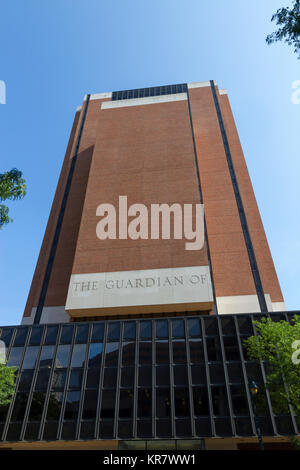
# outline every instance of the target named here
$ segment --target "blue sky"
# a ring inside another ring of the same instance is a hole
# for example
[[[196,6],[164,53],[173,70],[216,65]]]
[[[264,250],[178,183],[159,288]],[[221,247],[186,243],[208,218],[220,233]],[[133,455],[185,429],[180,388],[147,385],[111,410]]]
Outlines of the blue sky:
[[[15,0],[1,4],[0,30],[1,56],[0,79],[5,81],[7,89],[6,104],[0,106],[0,172],[16,167],[22,170],[28,186],[28,193],[25,200],[9,204],[14,222],[0,231],[0,325],[16,324],[20,323],[52,202],[76,107],[80,105],[85,94],[150,86],[215,79],[221,88],[227,89],[271,250],[288,309],[293,310],[300,308],[300,223],[299,212],[300,188],[299,129],[300,106],[291,102],[293,80],[300,80],[300,63],[292,49],[282,43],[267,47],[264,37],[276,27],[269,20],[276,9],[289,4],[289,0],[270,0],[246,2],[239,0],[208,2],[200,0],[45,0]]]

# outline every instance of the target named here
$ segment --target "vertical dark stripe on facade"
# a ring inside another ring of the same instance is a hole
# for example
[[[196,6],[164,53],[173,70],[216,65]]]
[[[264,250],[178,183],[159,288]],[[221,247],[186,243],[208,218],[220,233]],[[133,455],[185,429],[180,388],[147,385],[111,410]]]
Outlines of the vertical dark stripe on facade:
[[[268,311],[258,268],[249,230],[246,217],[238,184],[227,137],[220,106],[214,82],[212,79],[210,82],[217,115],[228,165],[239,214],[245,242],[247,249],[250,264],[261,311],[266,312]]]
[[[40,322],[48,287],[54,261],[56,251],[59,239],[64,216],[71,185],[74,172],[81,139],[82,134],[87,112],[90,96],[88,93],[86,100],[84,109],[78,134],[75,149],[74,154],[72,158],[68,176],[62,201],[57,222],[54,236],[51,247],[43,282],[38,304],[34,319],[34,324],[39,324]]]
[[[187,99],[188,105],[190,123],[192,136],[194,153],[197,176],[198,186],[201,204],[203,204],[203,199],[200,179],[199,168],[197,153],[195,141],[193,124],[191,108],[189,95],[188,86],[186,86]],[[207,229],[205,217],[205,212],[204,215],[204,224],[205,238],[207,249],[208,260],[212,285],[214,304],[214,313],[218,314],[217,308],[217,304],[216,299],[214,282],[212,269],[208,238],[207,233]]]

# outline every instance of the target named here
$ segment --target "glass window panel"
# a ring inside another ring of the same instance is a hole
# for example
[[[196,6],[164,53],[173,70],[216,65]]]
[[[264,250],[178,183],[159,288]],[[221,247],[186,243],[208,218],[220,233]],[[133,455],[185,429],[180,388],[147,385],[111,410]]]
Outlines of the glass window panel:
[[[123,367],[121,371],[121,386],[124,387],[133,387],[134,385],[135,372],[135,368],[133,367]]]
[[[185,366],[175,366],[173,367],[174,383],[176,385],[186,385],[188,384],[188,380],[187,367]]]
[[[210,382],[213,384],[224,384],[225,382],[225,378],[223,364],[211,364],[209,365],[210,377]]]
[[[74,330],[74,325],[64,325],[62,328],[61,336],[60,339],[60,343],[63,344],[68,344],[72,343],[73,334]]]
[[[59,418],[63,396],[63,392],[52,392],[49,397],[48,405],[47,410],[47,414],[46,419],[49,420],[58,420]]]
[[[152,390],[149,388],[138,389],[138,417],[152,417]]]
[[[236,431],[237,435],[244,436],[249,436],[253,435],[252,425],[251,424],[251,420],[248,418],[236,418],[235,421]]]
[[[172,434],[172,429],[171,420],[161,419],[160,419],[156,421],[156,433],[157,437],[162,439],[164,438],[168,438],[173,437]],[[149,450],[155,448],[159,450],[164,449],[171,450],[175,449],[175,441],[169,441],[163,440],[165,441],[148,441],[147,444],[147,450]]]
[[[105,390],[102,392],[101,409],[101,418],[109,418],[113,419],[114,418],[115,410],[115,398],[116,394],[114,390]]]
[[[22,372],[20,378],[18,390],[21,391],[29,391],[32,383],[33,375],[34,371],[32,370],[26,370]]]
[[[225,386],[212,386],[211,389],[213,406],[214,414],[217,415],[222,415],[224,416],[229,414],[228,404],[228,400]]]
[[[0,331],[0,337],[2,341],[4,341],[5,344],[7,348],[9,347],[13,333],[14,329],[12,328],[1,328]]]
[[[190,419],[176,419],[175,422],[175,428],[176,436],[179,437],[191,437],[192,433],[191,428],[191,423]]]
[[[69,388],[81,388],[83,376],[83,369],[73,369],[71,372],[69,382]]]
[[[139,343],[139,363],[142,364],[152,364],[152,342],[146,342],[144,341]]]
[[[156,416],[160,418],[161,417],[169,417],[170,415],[170,389],[168,388],[158,388],[160,389],[156,389]]]
[[[56,440],[58,424],[58,422],[52,421],[53,422],[49,421],[51,422],[46,423],[44,428],[43,435],[43,440],[49,441],[53,441]]]
[[[119,348],[119,343],[115,343],[111,342],[113,343],[108,343],[106,344],[105,361],[105,365],[108,366],[113,366],[118,364]]]
[[[204,361],[203,343],[202,340],[190,340],[189,342],[190,356],[190,361],[193,363],[198,363]]]
[[[133,421],[131,420],[123,420],[118,422],[118,437],[121,439],[128,439],[133,437]]]
[[[22,426],[22,424],[10,424],[9,427],[6,439],[8,441],[16,441],[20,439],[20,434]]]
[[[236,331],[233,317],[229,317],[231,316],[223,318],[222,316],[221,321],[221,323],[222,331],[224,335],[235,335],[236,333]]]
[[[156,368],[156,384],[157,386],[170,385],[170,375],[169,366],[159,366],[157,367]]]
[[[78,416],[79,405],[80,401],[81,392],[79,391],[71,391],[67,393],[67,395],[65,409],[64,415],[64,419],[76,420]]]
[[[98,388],[99,384],[100,376],[100,369],[98,368],[92,368],[88,370],[86,384],[86,388]]]
[[[43,392],[34,392],[32,398],[29,414],[28,421],[39,421],[41,420],[44,406],[45,398],[45,393]]]
[[[206,385],[206,372],[205,365],[203,364],[199,365],[192,365],[191,367],[192,379],[192,383],[196,385],[198,384],[201,385]]]
[[[252,335],[253,333],[253,331],[251,319],[249,316],[245,316],[239,315],[237,318],[238,326],[240,334]]]
[[[187,362],[186,349],[186,344],[184,340],[180,341],[179,340],[175,341],[173,339],[172,343],[173,351],[173,362],[176,363],[185,363]]]
[[[16,334],[14,342],[14,346],[24,346],[26,341],[28,332],[28,328],[27,327],[25,328],[18,328]]]
[[[223,337],[224,346],[226,359],[227,361],[236,360],[240,361],[241,359],[239,351],[238,343],[237,342],[237,338],[233,336],[229,336],[231,337]]]
[[[172,336],[175,338],[184,338],[185,336],[184,320],[180,319],[175,319],[177,320],[172,320]]]
[[[195,427],[196,435],[200,437],[207,437],[212,435],[211,426],[211,422],[210,418],[201,418],[195,420]]]
[[[138,438],[149,438],[153,437],[152,426],[152,420],[148,419],[149,420],[144,419],[142,420],[137,421],[137,434]],[[145,441],[130,441],[139,443],[140,447],[137,447],[137,450],[141,450],[145,449]],[[142,442],[144,445],[144,447],[142,447]],[[128,449],[130,448],[129,446]]]
[[[68,367],[70,354],[70,345],[59,345],[57,351],[55,366],[58,368],[64,368]]]
[[[244,381],[243,377],[243,373],[241,364],[240,362],[238,363],[233,363],[227,364],[228,375],[229,377],[229,381],[234,383],[235,382],[242,382]]]
[[[141,386],[152,386],[152,367],[139,367],[138,385]]]
[[[195,318],[191,319],[188,319],[188,333],[190,337],[201,337],[201,328],[200,319],[197,318],[193,319]]]
[[[99,437],[102,439],[112,439],[114,436],[114,422],[111,420],[107,421],[107,420],[100,422],[99,433]]]
[[[28,400],[28,393],[17,393],[12,413],[11,420],[12,421],[23,421],[24,416]]]
[[[156,329],[156,338],[168,338],[169,335],[168,330],[168,321],[166,320],[157,320],[155,321]]]
[[[88,339],[89,328],[89,324],[85,324],[87,325],[78,325],[77,328],[76,334],[75,343],[87,343]]]
[[[48,326],[47,329],[45,340],[45,344],[55,344],[57,339],[59,329],[58,326]]]
[[[113,323],[108,323],[108,329],[107,340],[110,341],[119,341],[120,337],[120,323],[118,322],[111,322]]]
[[[222,361],[222,358],[221,349],[219,337],[214,337],[210,338],[206,339],[207,350],[208,360],[211,361]]]
[[[119,409],[119,417],[122,418],[128,418],[132,417],[133,413],[133,400],[134,396],[132,388],[127,390],[120,390]]]
[[[86,351],[87,345],[85,344],[75,344],[73,349],[72,356],[71,367],[84,367],[86,355]]]
[[[35,386],[35,390],[46,391],[49,383],[50,373],[50,369],[44,368],[42,369],[40,369],[38,373],[36,382]]]
[[[28,423],[26,427],[25,438],[23,439],[30,441],[37,440],[40,426],[40,423],[35,423],[31,422],[33,423]]]
[[[42,349],[41,353],[39,366],[42,367],[51,368],[55,351],[55,346],[47,345],[49,346],[43,346]]]
[[[130,322],[124,322],[124,331],[123,336],[124,340],[135,340],[136,336],[136,322],[132,322],[134,321]]]
[[[104,374],[103,387],[108,388],[108,387],[113,388],[111,387],[116,387],[117,377],[117,372],[118,372],[117,368],[113,368],[109,367],[104,369]]]
[[[164,363],[168,363],[170,362],[169,353],[169,345],[168,341],[156,341],[156,363],[160,364]]]
[[[60,369],[54,371],[54,373],[52,383],[52,389],[54,390],[58,390],[63,389],[65,384],[66,378],[66,370],[58,370]]]
[[[145,321],[140,321],[140,339],[152,339],[152,322],[147,320]]]
[[[43,327],[32,327],[31,335],[30,336],[29,345],[40,345],[43,333]]]
[[[64,422],[62,428],[61,439],[64,440],[73,440],[75,439],[76,431],[76,422]]]
[[[22,368],[25,369],[34,369],[36,363],[38,351],[39,351],[39,347],[37,346],[29,346],[27,348],[23,362],[23,364]]]
[[[209,407],[207,389],[206,387],[193,387],[193,393],[194,415],[197,416],[210,416]]]
[[[136,343],[134,342],[123,342],[122,347],[122,364],[125,365],[131,365],[135,363],[135,351]]]
[[[91,342],[101,342],[103,341],[104,333],[104,323],[94,323],[93,326]]]
[[[98,390],[86,390],[84,398],[84,402],[82,416],[83,419],[95,419],[96,415],[97,406],[98,398]]]
[[[8,361],[8,366],[12,366],[19,367],[21,360],[24,348],[22,347],[13,347],[10,352],[10,353]]]
[[[232,430],[231,423],[229,418],[217,418],[213,421],[215,422],[215,426],[216,434],[220,436],[231,436],[232,434]]]
[[[175,387],[174,391],[175,409],[175,416],[188,417],[190,414],[189,393],[188,388]]]
[[[231,393],[231,398],[233,410],[234,415],[248,415],[249,413],[249,408],[246,393],[244,386],[240,385],[233,385],[230,387]]]
[[[90,344],[89,352],[88,367],[93,367],[102,365],[101,364],[103,347],[103,343],[99,343],[95,342]]]
[[[212,317],[204,318],[205,331],[206,335],[215,335],[219,334],[218,329],[217,320],[215,317],[211,316]]]
[[[95,424],[96,424],[93,420],[93,422],[88,421],[86,422],[82,422],[81,424],[80,435],[80,439],[87,440],[93,439],[94,438],[95,428]]]

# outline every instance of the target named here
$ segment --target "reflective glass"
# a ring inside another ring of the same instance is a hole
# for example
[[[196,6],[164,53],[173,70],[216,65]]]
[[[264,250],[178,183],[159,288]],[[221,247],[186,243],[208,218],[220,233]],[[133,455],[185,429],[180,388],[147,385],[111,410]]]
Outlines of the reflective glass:
[[[102,365],[101,364],[102,355],[103,347],[103,343],[99,343],[95,342],[90,344],[89,352],[88,367],[93,367]]]
[[[22,368],[25,369],[34,369],[36,363],[38,351],[39,351],[39,347],[37,346],[29,346],[27,348],[23,362]]]
[[[70,354],[70,345],[59,345],[57,351],[55,366],[58,368],[64,368],[68,367]]]
[[[87,345],[85,344],[75,344],[73,349],[72,356],[71,367],[84,367],[86,356],[86,351]]]

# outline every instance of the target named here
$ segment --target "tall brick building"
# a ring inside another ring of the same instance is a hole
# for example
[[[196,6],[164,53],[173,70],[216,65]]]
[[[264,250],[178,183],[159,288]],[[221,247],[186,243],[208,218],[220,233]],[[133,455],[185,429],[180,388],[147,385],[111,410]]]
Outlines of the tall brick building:
[[[24,324],[36,323],[63,322],[80,318],[105,318],[126,315],[147,315],[159,313],[194,311],[213,312],[221,314],[285,310],[284,303],[238,136],[226,91],[221,89],[212,81],[89,95],[85,97],[83,103],[76,112],[68,146],[23,319]],[[102,203],[118,204],[118,195],[127,195],[129,204],[142,203],[148,207],[155,203],[204,204],[206,231],[205,247],[198,251],[186,251],[183,240],[99,240],[96,235],[97,218],[95,209]],[[153,300],[150,289],[133,288],[130,299],[124,289],[106,290],[89,303],[85,300],[91,292],[72,302],[72,284],[80,288],[80,282],[90,282],[130,275],[130,279],[170,273],[182,275],[182,268],[191,268],[187,272],[194,273],[196,267],[203,267],[211,293],[190,301],[186,297],[159,301],[159,295]],[[100,295],[109,298],[100,301]]]
[[[266,388],[267,364],[250,360],[243,341],[256,333],[254,321],[263,317],[291,322],[295,312],[286,312],[285,307],[226,92],[211,81],[87,95],[76,113],[55,196],[21,325],[0,327],[0,342],[5,342],[8,364],[17,368],[15,390],[10,404],[0,408],[0,448],[23,449],[257,449],[258,421],[266,448],[288,448],[289,436],[299,435],[299,420],[289,406],[283,413]],[[186,250],[186,238],[166,237],[125,238],[122,218],[116,231],[118,236],[104,239],[98,237],[99,206],[105,204],[120,210],[120,196],[126,196],[128,207],[142,203],[150,215],[153,205],[204,205],[204,242],[201,249]],[[259,396],[256,416],[249,385],[255,380]]]

